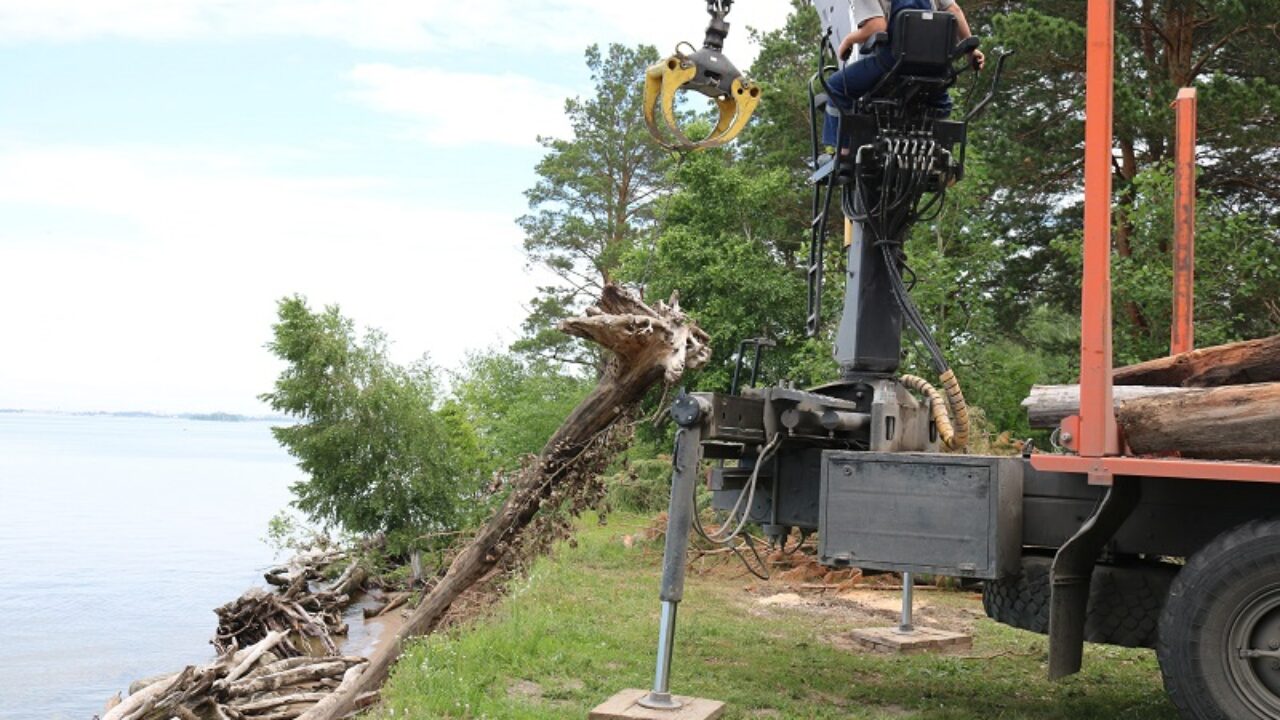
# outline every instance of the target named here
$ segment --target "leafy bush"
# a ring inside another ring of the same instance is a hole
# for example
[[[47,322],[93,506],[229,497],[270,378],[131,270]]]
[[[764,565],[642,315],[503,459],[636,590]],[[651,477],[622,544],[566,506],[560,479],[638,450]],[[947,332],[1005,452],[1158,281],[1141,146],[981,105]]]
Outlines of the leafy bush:
[[[353,322],[342,316],[335,305],[313,312],[302,297],[296,296],[280,301],[269,349],[287,364],[271,392],[260,396],[275,410],[298,418],[298,424],[272,428],[276,438],[296,459],[308,477],[294,484],[295,505],[313,521],[357,534],[385,532],[390,548],[414,549],[422,535],[457,527],[463,498],[476,494],[478,479],[472,462],[457,449],[464,444],[465,428],[449,427],[435,408],[437,389],[433,370],[424,360],[404,368],[388,359],[386,337],[374,330],[357,339]]]
[[[646,514],[665,510],[669,503],[671,479],[671,457],[660,455],[652,459],[631,460],[622,470],[606,479],[608,504],[613,510]]]

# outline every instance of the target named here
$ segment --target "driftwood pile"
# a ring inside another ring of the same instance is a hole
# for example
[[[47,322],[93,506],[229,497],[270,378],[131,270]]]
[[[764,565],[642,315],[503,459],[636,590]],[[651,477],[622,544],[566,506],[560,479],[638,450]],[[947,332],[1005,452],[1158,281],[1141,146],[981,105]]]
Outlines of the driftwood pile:
[[[364,668],[366,660],[359,657],[319,657],[304,655],[282,659],[279,655],[288,632],[270,631],[258,642],[244,649],[225,652],[209,665],[189,666],[180,672],[146,681],[122,701],[112,702],[101,720],[167,720],[171,718],[186,720],[308,720],[324,710],[325,700],[344,685],[349,686]],[[366,707],[377,700],[377,693],[368,693],[357,698],[356,708]]]
[[[219,625],[212,643],[221,654],[234,647],[243,647],[256,643],[273,630],[289,633],[280,643],[287,657],[320,653],[335,655],[339,652],[334,636],[346,635],[347,627],[341,616],[368,575],[358,562],[351,562],[333,584],[326,590],[311,591],[311,582],[319,579],[323,570],[342,556],[338,553],[306,553],[293,559],[289,565],[269,571],[264,578],[277,588],[276,592],[253,588],[235,600],[216,609]]]
[[[1201,459],[1280,460],[1280,335],[1207,348],[1116,369],[1113,373],[1117,420],[1130,451],[1140,455],[1174,455]],[[1031,427],[1050,428],[1079,411],[1079,385],[1034,386],[1024,403]]]
[[[313,589],[312,583],[320,579],[325,568],[347,559],[343,553],[314,551],[296,555],[288,565],[267,571],[266,579],[276,590],[253,588],[235,600],[215,610],[220,622],[212,642],[219,653],[217,659],[206,665],[188,667],[179,672],[133,683],[128,698],[111,702],[101,720],[272,720],[311,719],[326,711],[336,690],[349,688],[367,664],[366,658],[340,656],[335,637],[347,633],[343,613],[366,578],[366,571],[356,562],[350,562],[336,580],[323,589]],[[353,699],[352,712],[376,702],[377,692],[364,692]]]

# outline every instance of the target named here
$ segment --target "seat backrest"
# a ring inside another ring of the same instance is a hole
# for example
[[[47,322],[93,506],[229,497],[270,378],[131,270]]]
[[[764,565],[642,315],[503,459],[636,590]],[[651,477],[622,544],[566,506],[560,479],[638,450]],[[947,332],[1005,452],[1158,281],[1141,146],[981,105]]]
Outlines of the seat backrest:
[[[891,48],[895,61],[900,62],[904,70],[912,74],[941,75],[949,69],[951,52],[955,46],[956,20],[952,13],[944,11],[909,9],[896,12],[891,23]]]

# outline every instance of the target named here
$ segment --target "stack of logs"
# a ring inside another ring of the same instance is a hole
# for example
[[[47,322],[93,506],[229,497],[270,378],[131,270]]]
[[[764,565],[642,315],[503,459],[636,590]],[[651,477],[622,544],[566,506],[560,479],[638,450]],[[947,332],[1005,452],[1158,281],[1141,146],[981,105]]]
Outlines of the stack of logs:
[[[367,665],[366,658],[341,656],[334,638],[347,632],[342,614],[367,577],[364,568],[352,561],[326,589],[312,589],[312,582],[319,580],[324,569],[344,559],[342,553],[311,551],[295,556],[288,565],[269,570],[265,578],[276,590],[253,588],[235,600],[215,610],[220,622],[212,642],[219,653],[217,659],[206,665],[188,667],[179,672],[133,683],[126,699],[113,698],[101,720],[287,720],[323,716],[337,691],[349,688]],[[377,701],[377,692],[366,692],[357,697],[353,707],[361,709]]]
[[[1138,455],[1174,455],[1192,458],[1231,460],[1280,460],[1280,335],[1207,348],[1116,369],[1113,374],[1117,421],[1130,451]],[[1024,402],[1032,428],[1056,428],[1062,419],[1079,412],[1079,385],[1034,386]]]

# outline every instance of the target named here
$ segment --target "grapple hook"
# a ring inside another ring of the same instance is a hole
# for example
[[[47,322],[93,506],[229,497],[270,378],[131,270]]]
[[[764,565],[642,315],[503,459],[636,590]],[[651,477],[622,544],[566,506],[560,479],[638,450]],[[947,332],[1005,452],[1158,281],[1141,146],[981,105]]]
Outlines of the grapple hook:
[[[721,51],[730,26],[725,19],[733,0],[708,0],[708,11],[712,17],[708,25],[703,47],[695,51],[690,43],[681,42],[673,55],[646,70],[644,102],[644,116],[650,133],[661,146],[674,151],[689,151],[720,146],[734,139],[745,127],[759,101],[760,88],[744,76]],[[708,136],[698,141],[691,140],[677,123],[675,107],[676,93],[681,90],[694,90],[712,99],[716,104],[719,115],[715,126]],[[655,105],[661,107],[665,126],[657,122]],[[688,48],[691,52],[683,52],[681,48]]]

